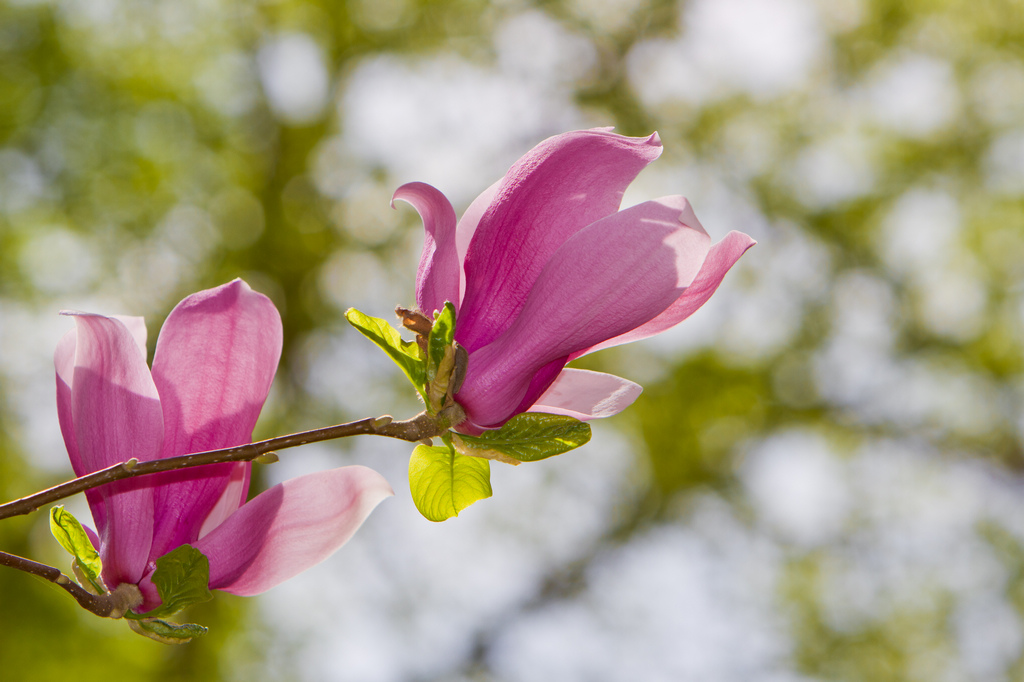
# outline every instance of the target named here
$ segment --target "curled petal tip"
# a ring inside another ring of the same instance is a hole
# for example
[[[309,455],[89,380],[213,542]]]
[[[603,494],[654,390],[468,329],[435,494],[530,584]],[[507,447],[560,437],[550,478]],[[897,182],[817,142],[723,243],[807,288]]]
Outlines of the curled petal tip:
[[[416,207],[415,198],[422,195],[440,194],[440,191],[427,183],[415,181],[406,183],[398,187],[393,194],[390,204],[392,208],[395,208],[395,201],[400,200],[405,201]]]
[[[241,278],[236,278],[220,286],[219,289],[223,292],[235,290],[240,290],[244,292],[253,291],[246,281]],[[210,291],[215,291],[219,288],[215,288]]]
[[[461,271],[456,242],[457,218],[454,210],[444,194],[429,184],[417,182],[403,184],[395,192],[391,201],[402,200],[410,204],[420,215],[426,234],[416,282],[416,302],[420,309],[427,312],[441,309],[447,299],[458,305],[459,298]]]
[[[721,240],[720,244],[731,244],[733,249],[740,249],[740,256],[758,243],[755,239],[744,233],[737,230],[732,230]]]

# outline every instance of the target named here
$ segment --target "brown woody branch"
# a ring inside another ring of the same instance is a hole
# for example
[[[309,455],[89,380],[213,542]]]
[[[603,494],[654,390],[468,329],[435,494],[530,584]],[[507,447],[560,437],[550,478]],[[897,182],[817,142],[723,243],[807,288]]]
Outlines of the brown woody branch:
[[[66,591],[85,609],[101,617],[120,618],[128,609],[139,605],[142,601],[141,594],[136,586],[128,584],[122,585],[112,592],[104,595],[96,595],[86,590],[56,568],[15,555],[0,551],[0,566],[6,566],[38,576],[58,586]]]
[[[210,464],[229,462],[251,461],[274,451],[311,443],[358,435],[377,435],[414,442],[438,436],[466,417],[456,404],[451,410],[447,410],[436,416],[422,413],[409,420],[395,421],[389,416],[367,419],[269,439],[249,444],[169,458],[140,462],[134,459],[103,469],[13,501],[0,505],[0,519],[31,513],[43,506],[92,488],[123,479]]]

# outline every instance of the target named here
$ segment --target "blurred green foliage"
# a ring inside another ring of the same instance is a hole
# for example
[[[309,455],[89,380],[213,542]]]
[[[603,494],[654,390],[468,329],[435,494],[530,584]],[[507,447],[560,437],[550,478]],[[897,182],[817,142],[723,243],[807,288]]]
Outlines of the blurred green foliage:
[[[748,271],[733,273],[736,291],[754,293],[786,275],[767,274],[789,228],[820,252],[825,273],[820,283],[783,285],[780,295],[797,309],[794,331],[778,345],[753,352],[741,342],[697,350],[663,371],[620,423],[634,427],[651,476],[628,530],[671,518],[682,500],[713,489],[751,515],[736,478],[750,444],[785,429],[810,429],[844,452],[877,438],[927,443],[949,460],[985,460],[1003,476],[1021,470],[1022,285],[1024,274],[1024,161],[999,172],[999,152],[1024,125],[1024,94],[989,68],[1024,69],[1024,6],[1012,0],[872,1],[839,3],[858,16],[849,28],[828,32],[828,56],[801,87],[771,97],[739,90],[700,101],[647,102],[631,79],[627,56],[641,40],[676,37],[686,3],[658,0],[637,3],[629,20],[609,28],[588,16],[587,3],[564,0],[494,4],[473,0],[415,0],[374,15],[370,1],[0,3],[0,300],[50,311],[90,296],[131,295],[154,335],[171,305],[188,293],[240,275],[273,298],[285,317],[285,355],[278,379],[279,406],[260,426],[269,433],[361,416],[318,403],[303,385],[306,342],[342,320],[320,277],[337,253],[371,253],[406,281],[407,230],[368,244],[353,236],[349,222],[367,217],[321,190],[314,177],[316,157],[341,125],[332,104],[308,121],[288,121],[269,104],[258,76],[259,53],[271,36],[300,31],[322,49],[336,97],[362,58],[395,53],[414,59],[442,53],[485,65],[496,58],[491,35],[503,16],[536,7],[597,47],[593,74],[571,86],[573,103],[588,115],[629,135],[659,130],[667,152],[659,163],[712,165],[772,228],[746,259],[762,259]],[[196,680],[230,678],[232,661],[259,661],[264,631],[255,622],[253,602],[224,595],[190,610],[188,619],[210,626],[211,634],[186,647],[168,648],[143,640],[122,625],[84,615],[58,590],[14,571],[0,571],[0,667],[6,680],[107,679]],[[953,647],[950,598],[942,592],[919,607],[905,605],[845,632],[824,617],[820,597],[829,552],[795,548],[778,590],[790,614],[796,669],[812,678],[832,680],[940,680]],[[841,282],[877,282],[893,299],[885,315],[895,356],[936,372],[938,392],[978,385],[984,426],[944,418],[941,411],[907,419],[868,416],[865,405],[829,394],[819,361],[842,325],[836,311]],[[982,292],[977,314],[943,319],[943,305],[929,298],[937,286],[886,252],[887,222],[905,194],[923,187],[955,198],[963,228],[939,272],[962,277]],[[945,61],[958,94],[951,122],[920,132],[866,116],[861,83],[911,52]],[[854,130],[851,143],[871,165],[871,188],[836,197],[807,195],[816,173],[798,173],[803,155]],[[33,453],[20,451],[15,411],[20,383],[4,380],[0,424],[0,496],[12,499],[63,477],[32,466]],[[89,255],[93,273],[63,281],[38,268],[33,243],[49,233]],[[994,525],[981,530],[1011,576],[1003,594],[1021,614],[1024,553],[1017,537]],[[48,561],[44,516],[0,523],[0,549]],[[628,375],[629,355],[609,353],[586,363]],[[399,184],[380,166],[366,175],[391,190]],[[1000,679],[1021,679],[1024,660],[1019,654]],[[703,198],[684,186],[701,215]],[[722,227],[704,223],[717,240]]]

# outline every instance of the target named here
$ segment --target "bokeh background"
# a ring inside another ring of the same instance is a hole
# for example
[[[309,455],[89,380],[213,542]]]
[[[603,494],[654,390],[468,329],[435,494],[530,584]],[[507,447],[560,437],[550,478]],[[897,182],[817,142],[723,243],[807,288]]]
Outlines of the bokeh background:
[[[736,228],[759,240],[704,309],[667,335],[586,358],[586,366],[630,377],[647,390],[628,412],[600,424],[587,447],[539,464],[492,468],[495,494],[442,525],[425,522],[410,503],[405,476],[408,444],[368,438],[289,450],[278,464],[257,469],[259,486],[327,467],[363,462],[383,472],[396,489],[350,544],[324,564],[257,599],[221,595],[187,614],[212,632],[189,646],[164,647],[81,611],[61,591],[19,572],[0,570],[0,676],[8,680],[502,681],[1001,681],[1024,679],[1024,7],[1011,0],[7,0],[0,4],[0,493],[7,500],[70,477],[54,409],[51,352],[69,324],[61,308],[147,316],[151,348],[163,318],[183,295],[240,276],[275,300],[286,322],[284,362],[255,436],[264,437],[382,413],[411,417],[419,408],[399,372],[342,321],[349,305],[379,316],[410,302],[422,229],[412,209],[387,205],[397,185],[419,179],[444,190],[459,211],[540,139],[569,129],[610,125],[628,135],[661,134],[666,152],[631,187],[625,203],[684,193],[715,240]],[[0,548],[63,566],[66,561],[39,514],[0,523]]]

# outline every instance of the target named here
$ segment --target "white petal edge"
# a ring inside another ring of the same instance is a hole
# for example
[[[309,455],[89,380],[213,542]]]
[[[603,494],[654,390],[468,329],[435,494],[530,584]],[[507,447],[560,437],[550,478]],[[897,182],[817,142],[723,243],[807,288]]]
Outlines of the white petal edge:
[[[592,419],[609,417],[619,413],[631,405],[643,390],[640,385],[626,379],[610,374],[578,369],[563,369],[554,382],[528,411],[566,415],[585,421]]]

